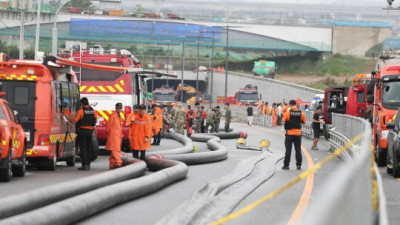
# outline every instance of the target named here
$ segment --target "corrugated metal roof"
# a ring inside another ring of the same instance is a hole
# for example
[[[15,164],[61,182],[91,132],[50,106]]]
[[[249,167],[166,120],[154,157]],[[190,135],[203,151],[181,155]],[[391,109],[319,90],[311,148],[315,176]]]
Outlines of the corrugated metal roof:
[[[319,20],[318,24],[322,25],[335,26],[344,26],[363,27],[367,27],[386,28],[392,28],[392,27],[391,23],[387,23],[371,22],[367,22],[349,21],[344,21],[326,20]]]

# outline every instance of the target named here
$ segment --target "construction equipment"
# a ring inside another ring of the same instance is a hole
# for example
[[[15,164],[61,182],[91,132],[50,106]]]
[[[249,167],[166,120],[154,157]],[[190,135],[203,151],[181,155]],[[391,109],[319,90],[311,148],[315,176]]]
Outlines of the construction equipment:
[[[275,62],[271,61],[264,60],[260,60],[258,61],[254,61],[254,67],[252,71],[255,76],[263,77],[268,78],[274,79],[275,78],[275,74],[276,66]]]
[[[197,96],[197,90],[193,87],[189,85],[180,83],[175,91],[175,98],[177,101],[181,101],[183,98],[183,102],[187,102],[189,104],[193,104],[195,103],[197,99],[196,94]],[[183,97],[182,99],[181,93],[183,89]]]

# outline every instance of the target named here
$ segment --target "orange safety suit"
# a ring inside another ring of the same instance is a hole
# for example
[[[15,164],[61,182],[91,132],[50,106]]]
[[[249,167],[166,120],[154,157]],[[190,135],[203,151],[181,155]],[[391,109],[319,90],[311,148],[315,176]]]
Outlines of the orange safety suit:
[[[156,135],[157,135],[159,131],[160,131],[163,126],[163,112],[159,107],[155,107],[154,110],[155,122],[156,126],[155,124],[155,131],[156,131],[158,132],[153,134]]]
[[[265,105],[264,107],[263,114],[266,115],[270,115],[270,113],[269,106]]]
[[[127,116],[126,120],[125,125],[129,127],[129,132],[128,137],[130,145],[131,151],[133,148],[133,142],[134,144],[133,135],[133,122],[135,119],[137,115],[138,117],[138,112],[133,112]]]
[[[282,109],[282,114],[285,114],[288,109],[289,109],[289,105],[285,105]]]
[[[106,127],[107,136],[107,140],[105,149],[111,151],[109,160],[110,162],[110,168],[113,168],[120,167],[122,164],[121,156],[120,156],[122,141],[122,130],[123,118],[115,112],[113,112],[108,121]]]
[[[272,125],[273,127],[277,126],[277,109],[278,108],[274,107],[272,109]]]
[[[159,130],[158,120],[157,116],[153,115],[149,115],[150,119],[152,123],[151,122],[152,133],[153,135],[157,135],[160,129]]]
[[[147,114],[143,114],[145,115],[141,116],[138,114],[135,118],[133,122],[132,129],[132,139],[133,143],[131,143],[131,146],[133,150],[144,151],[150,148],[151,144],[152,128],[152,122],[150,116]],[[149,141],[145,142],[145,141],[145,137],[147,137]]]

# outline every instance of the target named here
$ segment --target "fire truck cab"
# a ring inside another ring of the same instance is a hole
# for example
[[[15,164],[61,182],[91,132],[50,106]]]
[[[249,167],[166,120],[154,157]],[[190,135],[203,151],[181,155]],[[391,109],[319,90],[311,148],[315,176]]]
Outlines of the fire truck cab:
[[[261,98],[259,92],[258,94],[257,86],[253,86],[249,84],[244,87],[246,88],[240,88],[235,94],[235,103],[238,105],[245,105],[250,104],[254,106],[258,106],[260,98]]]

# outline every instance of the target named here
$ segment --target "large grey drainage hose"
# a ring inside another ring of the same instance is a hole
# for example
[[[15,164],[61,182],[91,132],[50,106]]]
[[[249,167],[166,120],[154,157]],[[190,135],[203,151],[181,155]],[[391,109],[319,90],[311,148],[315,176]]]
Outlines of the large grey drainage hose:
[[[213,151],[209,152],[205,152],[189,154],[171,155],[162,155],[164,158],[183,162],[189,165],[201,164],[205,163],[209,163],[221,161],[226,159],[228,154],[226,147],[220,144],[220,137],[225,139],[232,138],[237,138],[243,136],[244,132],[236,132],[232,133],[223,133],[201,134],[195,134],[190,137],[194,141],[203,142],[207,142],[207,147]]]
[[[158,151],[153,152],[149,152],[146,154],[150,156],[153,155],[159,154],[161,155],[180,154],[184,154],[189,153],[193,151],[193,145],[192,140],[188,137],[174,132],[164,133],[164,137],[175,140],[183,144],[184,146],[182,147],[170,150]]]
[[[263,183],[269,179],[275,172],[275,164],[284,157],[282,152],[273,151],[272,153],[266,151],[259,155],[243,161],[239,163],[235,170],[226,176],[211,181],[195,193],[192,198],[183,203],[168,215],[158,222],[157,225],[173,225],[177,224],[181,225],[190,224],[196,225],[201,224],[207,224],[224,216],[232,212],[237,205],[248,195]]]
[[[16,195],[7,197],[0,200],[2,207],[0,207],[0,219],[21,213],[47,205],[67,198],[109,185],[130,179],[138,177],[143,175],[146,169],[146,163],[140,160],[123,157],[124,165],[129,165],[118,169],[82,178],[45,187],[31,191]]]
[[[111,207],[147,194],[155,191],[167,185],[185,178],[188,170],[186,165],[180,162],[150,158],[147,163],[150,170],[163,168],[161,170],[152,174],[135,179],[122,182],[94,190],[35,210],[12,217],[0,221],[0,224],[14,225],[29,225],[33,224],[42,225],[54,225],[71,224],[103,210]]]

